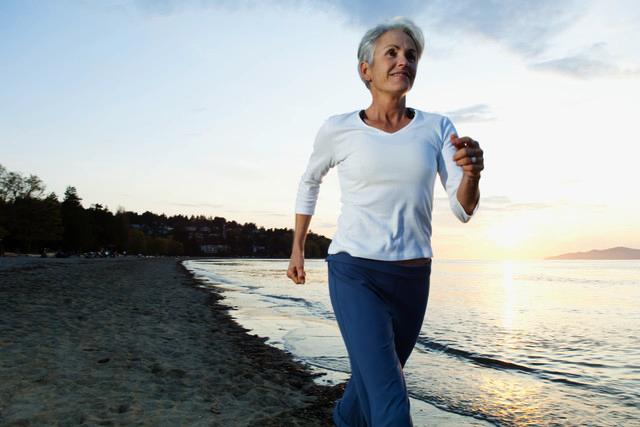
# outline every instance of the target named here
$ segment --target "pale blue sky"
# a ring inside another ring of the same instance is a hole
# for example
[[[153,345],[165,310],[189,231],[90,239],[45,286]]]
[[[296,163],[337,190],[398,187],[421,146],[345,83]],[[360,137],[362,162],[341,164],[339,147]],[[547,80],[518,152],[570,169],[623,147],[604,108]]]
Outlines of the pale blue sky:
[[[68,184],[77,187],[86,207],[95,202],[136,211],[214,215],[270,227],[293,227],[295,193],[319,125],[329,115],[367,107],[371,98],[356,73],[356,47],[366,28],[389,16],[406,15],[424,30],[427,46],[407,105],[451,116],[460,134],[479,140],[486,154],[481,209],[469,224],[457,223],[437,183],[433,245],[437,257],[508,258],[539,257],[562,252],[623,245],[640,248],[640,229],[635,223],[640,211],[636,172],[640,151],[633,132],[640,90],[640,51],[635,43],[640,27],[640,7],[636,1],[367,1],[95,1],[2,1],[0,5],[0,161],[8,170],[41,176],[49,190],[61,195]],[[339,188],[335,169],[325,177],[311,229],[331,237],[339,211]]]

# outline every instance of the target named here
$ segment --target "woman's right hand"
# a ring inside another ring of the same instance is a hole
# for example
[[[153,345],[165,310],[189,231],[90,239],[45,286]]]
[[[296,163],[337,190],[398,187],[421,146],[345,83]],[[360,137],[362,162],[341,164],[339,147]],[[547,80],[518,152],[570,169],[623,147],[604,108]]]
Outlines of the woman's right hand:
[[[287,275],[294,283],[299,284],[304,284],[305,282],[304,260],[304,256],[302,252],[298,250],[293,250],[291,256],[289,266],[287,271]]]

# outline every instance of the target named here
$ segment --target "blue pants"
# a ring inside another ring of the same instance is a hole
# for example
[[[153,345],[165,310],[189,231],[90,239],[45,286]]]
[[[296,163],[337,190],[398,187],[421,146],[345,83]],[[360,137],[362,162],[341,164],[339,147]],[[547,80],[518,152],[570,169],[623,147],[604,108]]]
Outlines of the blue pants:
[[[429,292],[431,265],[417,266],[407,266],[376,260],[354,257],[345,252],[327,255],[330,300],[349,356],[351,368],[351,375],[342,397],[333,408],[333,420],[338,427],[348,426],[353,427],[413,426],[410,414],[410,405],[404,376],[402,370],[414,347],[425,316]]]

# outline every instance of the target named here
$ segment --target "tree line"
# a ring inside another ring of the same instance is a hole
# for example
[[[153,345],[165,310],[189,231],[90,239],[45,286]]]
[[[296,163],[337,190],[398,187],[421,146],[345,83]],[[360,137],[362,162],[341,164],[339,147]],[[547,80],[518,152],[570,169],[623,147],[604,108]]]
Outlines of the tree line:
[[[257,227],[255,223],[240,223],[220,217],[215,217],[156,214],[148,211],[140,214],[119,208],[115,213],[99,203],[86,208],[82,206],[82,200],[74,186],[67,187],[61,202],[53,191],[47,194],[45,184],[35,175],[24,176],[17,172],[10,172],[0,164],[0,252],[33,253],[57,252],[61,256],[76,254],[120,254],[210,256],[237,257],[289,258],[293,239],[293,230],[288,228],[271,228]],[[305,246],[305,256],[309,258],[325,257],[331,239],[309,232]]]

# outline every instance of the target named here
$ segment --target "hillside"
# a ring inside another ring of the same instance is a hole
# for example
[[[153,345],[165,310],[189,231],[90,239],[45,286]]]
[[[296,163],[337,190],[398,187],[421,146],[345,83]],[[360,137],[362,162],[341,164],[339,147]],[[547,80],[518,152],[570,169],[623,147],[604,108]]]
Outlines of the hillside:
[[[635,249],[624,247],[616,247],[608,249],[598,250],[594,249],[587,252],[579,252],[562,254],[545,258],[547,260],[572,259],[603,260],[640,259],[640,249]]]

